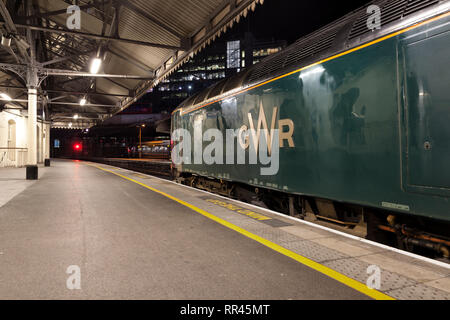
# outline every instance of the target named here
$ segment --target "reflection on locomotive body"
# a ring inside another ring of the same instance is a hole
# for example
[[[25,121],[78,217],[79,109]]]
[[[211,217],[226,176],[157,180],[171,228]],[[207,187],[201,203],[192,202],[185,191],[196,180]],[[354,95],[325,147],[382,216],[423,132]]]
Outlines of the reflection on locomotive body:
[[[140,152],[142,158],[151,159],[165,159],[170,160],[170,140],[160,140],[162,141],[157,141],[143,142],[140,148],[138,145],[136,148],[132,148],[130,157],[136,158],[139,157]]]

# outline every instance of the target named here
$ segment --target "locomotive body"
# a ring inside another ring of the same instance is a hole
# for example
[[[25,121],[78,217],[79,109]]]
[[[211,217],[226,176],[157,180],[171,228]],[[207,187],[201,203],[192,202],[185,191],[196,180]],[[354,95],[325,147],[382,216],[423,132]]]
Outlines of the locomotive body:
[[[300,214],[307,208],[319,216],[355,225],[365,216],[378,216],[375,225],[386,223],[385,217],[393,215],[415,220],[413,224],[447,239],[450,219],[450,69],[448,65],[450,54],[450,18],[447,1],[423,9],[402,22],[388,24],[384,33],[370,33],[351,38],[355,28],[364,20],[365,14],[354,13],[308,37],[259,64],[188,99],[172,115],[172,132],[182,127],[191,133],[192,145],[205,149],[211,143],[195,133],[215,129],[227,137],[227,130],[233,129],[238,133],[233,143],[238,146],[246,141],[240,134],[253,128],[260,138],[278,128],[279,162],[276,174],[261,175],[262,164],[227,162],[227,145],[231,142],[223,140],[223,162],[211,164],[189,162],[176,166],[176,175],[195,185],[203,177],[200,186],[231,195],[237,191],[236,186],[255,191],[263,202],[274,204],[274,208],[293,214]],[[391,221],[392,232],[396,234],[395,222]],[[246,146],[247,160],[251,148]],[[193,160],[195,150],[190,150]]]

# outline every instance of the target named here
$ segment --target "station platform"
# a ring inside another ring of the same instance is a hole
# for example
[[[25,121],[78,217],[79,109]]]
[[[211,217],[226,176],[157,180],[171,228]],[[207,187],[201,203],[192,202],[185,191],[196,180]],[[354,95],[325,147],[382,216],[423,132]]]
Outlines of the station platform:
[[[15,168],[0,168],[0,207],[7,203],[13,198],[35,183],[37,180],[26,180],[25,177],[26,176],[25,169]],[[47,168],[42,165],[39,166],[39,179],[46,173]]]
[[[260,208],[177,184],[170,181],[108,165],[81,161],[52,161],[52,167],[40,170],[40,180],[18,187],[25,169],[0,169],[0,185],[12,185],[11,181],[19,181],[0,204],[0,299],[157,299],[234,300],[361,299],[450,299],[450,265],[399,251],[311,223],[297,220]],[[70,274],[66,273],[68,266],[79,266],[81,290],[69,290],[66,285]],[[366,284],[377,268],[380,276],[377,289],[369,289]]]

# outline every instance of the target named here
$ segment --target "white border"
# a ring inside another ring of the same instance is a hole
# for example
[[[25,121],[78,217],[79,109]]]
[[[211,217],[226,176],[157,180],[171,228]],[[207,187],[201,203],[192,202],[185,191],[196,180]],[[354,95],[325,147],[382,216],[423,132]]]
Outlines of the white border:
[[[442,267],[450,270],[450,264],[445,263],[402,250],[356,236],[349,234],[330,228],[283,214],[269,209],[264,208],[237,200],[229,198],[203,190],[180,184],[170,180],[168,180],[151,175],[118,167],[110,166],[124,170],[131,173],[137,173],[145,175],[156,179],[162,181],[171,183],[178,186],[201,192],[230,201],[254,208],[259,210],[298,222],[315,228],[324,230],[341,236],[355,240],[360,241],[367,244],[385,249],[394,252],[422,261]]]

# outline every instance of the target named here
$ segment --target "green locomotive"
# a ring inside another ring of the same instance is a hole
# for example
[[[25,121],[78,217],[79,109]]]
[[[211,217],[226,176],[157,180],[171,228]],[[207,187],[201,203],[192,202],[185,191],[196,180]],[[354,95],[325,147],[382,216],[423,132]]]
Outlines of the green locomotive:
[[[369,30],[366,23],[370,17],[366,7],[356,11],[298,41],[288,48],[186,100],[172,115],[172,133],[182,128],[191,133],[192,148],[183,150],[184,162],[173,166],[178,181],[239,199],[262,202],[268,207],[288,214],[302,216],[308,211],[321,218],[349,226],[367,225],[367,238],[397,245],[404,249],[432,249],[448,258],[450,238],[450,1],[406,1],[385,0],[373,2],[381,9],[381,29]],[[266,141],[270,150],[275,134],[280,157],[276,174],[261,175],[263,164],[235,163],[226,160],[228,151],[236,161],[236,150],[240,143],[248,159],[251,151],[249,137]],[[223,144],[223,154],[215,151],[211,155],[224,159],[212,164],[195,162],[199,149],[207,150],[214,141]],[[202,136],[209,128],[235,140],[232,149],[226,147],[231,142]],[[236,130],[236,136],[227,136],[230,129]],[[172,136],[175,144],[182,140],[179,136]]]

